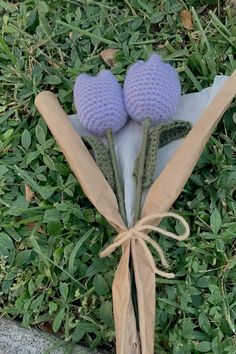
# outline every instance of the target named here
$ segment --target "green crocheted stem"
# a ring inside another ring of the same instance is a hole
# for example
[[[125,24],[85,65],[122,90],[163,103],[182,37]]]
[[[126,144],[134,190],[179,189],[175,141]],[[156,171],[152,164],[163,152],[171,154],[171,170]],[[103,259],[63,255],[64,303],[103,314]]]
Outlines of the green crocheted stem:
[[[160,131],[160,136],[159,147],[163,147],[164,146],[175,140],[177,140],[182,138],[186,136],[192,128],[192,126],[191,122],[187,121],[186,121],[175,120],[170,123],[164,125],[164,124],[159,127]]]
[[[166,145],[175,140],[185,137],[188,133],[191,130],[192,126],[190,122],[175,120],[168,124],[159,125],[152,130],[149,135],[147,149],[145,167],[144,175],[143,180],[143,190],[148,189],[151,185],[153,181],[153,177],[155,169],[156,163],[156,159],[158,148]]]
[[[108,148],[104,145],[102,141],[97,138],[93,136],[83,136],[82,138],[85,143],[89,144],[89,145],[93,151],[95,160],[98,166],[107,180],[113,190],[114,192],[115,190],[115,181],[114,174],[112,166],[111,159]]]
[[[109,128],[106,132],[106,136],[108,144],[108,147],[110,155],[113,173],[114,173],[115,187],[115,191],[118,202],[120,213],[125,224],[127,225],[127,221],[126,214],[124,196],[123,185],[122,185],[119,171],[117,161],[114,144],[112,132]]]
[[[134,225],[138,220],[140,215],[141,209],[141,202],[143,187],[143,180],[145,164],[146,155],[148,140],[149,128],[150,130],[151,122],[148,118],[143,121],[143,135],[142,144],[140,152],[136,161],[135,171],[136,177],[135,175],[136,183],[135,202],[134,207]]]
[[[159,127],[155,127],[149,134],[148,139],[146,154],[145,166],[144,170],[143,181],[143,190],[145,190],[150,187],[151,183],[152,184],[154,172],[155,171],[156,161],[157,152],[159,144],[160,138],[160,131]]]
[[[148,136],[151,123],[150,119],[146,118],[143,122],[143,136],[141,148],[140,152],[136,160],[133,174],[135,179],[136,184],[134,213],[134,217],[133,224],[137,222],[140,216],[141,208],[141,202],[143,187],[143,180],[145,164],[146,153],[148,141]],[[131,288],[131,294],[134,310],[137,326],[138,331],[139,329],[139,316],[138,312],[137,291],[132,258],[131,256],[129,267],[130,265]]]

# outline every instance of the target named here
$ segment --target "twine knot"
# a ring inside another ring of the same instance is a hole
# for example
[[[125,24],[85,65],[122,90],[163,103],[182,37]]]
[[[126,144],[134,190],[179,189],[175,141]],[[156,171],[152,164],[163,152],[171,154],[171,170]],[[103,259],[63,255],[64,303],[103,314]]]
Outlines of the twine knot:
[[[113,241],[113,243],[100,253],[100,257],[106,257],[113,253],[118,247],[122,246],[125,242],[130,240],[134,240],[139,243],[142,247],[146,255],[150,265],[154,273],[166,278],[174,278],[176,274],[162,271],[156,267],[154,259],[150,250],[149,249],[147,244],[150,244],[159,254],[161,263],[165,268],[169,268],[169,265],[164,254],[163,250],[158,243],[147,234],[152,231],[155,231],[167,237],[174,239],[178,241],[186,240],[189,236],[190,232],[189,226],[183,217],[173,212],[160,212],[158,213],[152,214],[145,217],[138,221],[133,227],[122,232],[117,235]],[[159,220],[167,217],[180,221],[184,228],[183,234],[179,235],[166,230],[161,227],[157,226],[153,226],[150,222],[158,224]]]

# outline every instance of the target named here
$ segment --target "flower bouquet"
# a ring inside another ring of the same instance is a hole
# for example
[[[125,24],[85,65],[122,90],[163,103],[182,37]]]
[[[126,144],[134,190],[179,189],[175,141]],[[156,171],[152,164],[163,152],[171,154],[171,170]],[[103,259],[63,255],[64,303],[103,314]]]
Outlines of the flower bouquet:
[[[74,88],[74,100],[78,115],[68,117],[59,104],[55,95],[46,91],[39,94],[36,98],[35,104],[45,120],[87,196],[96,208],[119,234],[101,252],[101,257],[107,257],[118,248],[122,247],[122,255],[116,271],[113,283],[113,307],[116,335],[116,350],[118,354],[130,354],[135,353],[150,354],[154,353],[155,299],[155,275],[172,278],[174,274],[157,268],[151,250],[156,250],[163,268],[169,268],[164,252],[158,243],[148,234],[152,231],[177,240],[185,240],[189,235],[189,227],[183,216],[168,211],[182,190],[216,125],[236,94],[236,71],[230,78],[217,76],[212,87],[197,93],[180,96],[180,81],[174,68],[162,61],[157,55],[153,54],[147,62],[140,61],[132,65],[126,76],[123,90],[110,71],[102,70],[95,78],[82,74],[77,78]],[[181,223],[184,231],[182,235],[175,234],[161,227],[160,222],[162,218],[171,218]]]

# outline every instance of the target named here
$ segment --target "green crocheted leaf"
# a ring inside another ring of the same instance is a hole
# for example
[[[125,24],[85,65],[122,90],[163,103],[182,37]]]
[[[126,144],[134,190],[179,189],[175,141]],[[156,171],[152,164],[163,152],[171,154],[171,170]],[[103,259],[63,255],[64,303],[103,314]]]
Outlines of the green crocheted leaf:
[[[177,140],[186,136],[191,129],[192,128],[192,124],[190,122],[186,121],[175,120],[168,124],[164,124],[158,127],[160,131],[160,138],[159,147],[162,147],[166,145],[175,140]]]
[[[89,144],[93,151],[95,160],[98,166],[107,180],[114,192],[115,186],[115,182],[113,170],[111,162],[111,158],[108,149],[102,141],[93,136],[83,136],[82,138],[85,143]]]
[[[175,140],[182,138],[187,135],[190,130],[191,130],[192,126],[190,122],[175,120],[170,123],[166,124],[160,125],[152,129],[152,130],[149,134],[149,136],[146,155],[145,168],[143,179],[143,189],[146,189],[150,187],[153,181],[153,177],[155,169],[157,152],[158,148],[166,145]]]

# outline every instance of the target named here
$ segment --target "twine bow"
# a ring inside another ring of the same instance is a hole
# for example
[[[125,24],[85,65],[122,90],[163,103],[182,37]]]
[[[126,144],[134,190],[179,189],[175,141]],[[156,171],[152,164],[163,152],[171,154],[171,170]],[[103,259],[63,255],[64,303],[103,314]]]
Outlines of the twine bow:
[[[146,255],[152,269],[154,273],[167,278],[174,278],[176,274],[162,271],[156,267],[154,259],[150,250],[147,245],[148,243],[152,245],[154,249],[158,252],[162,265],[166,268],[170,267],[164,254],[163,250],[158,243],[151,238],[148,234],[151,231],[155,231],[165,236],[179,241],[187,239],[190,233],[189,225],[188,224],[183,217],[173,212],[161,212],[153,214],[147,216],[138,221],[132,228],[128,229],[123,232],[119,233],[115,238],[112,244],[108,246],[105,250],[100,253],[100,257],[106,257],[113,253],[115,250],[129,240],[134,240],[140,243]],[[184,231],[182,235],[178,235],[159,227],[147,223],[153,221],[157,222],[157,220],[162,219],[167,217],[179,220],[184,227]]]

